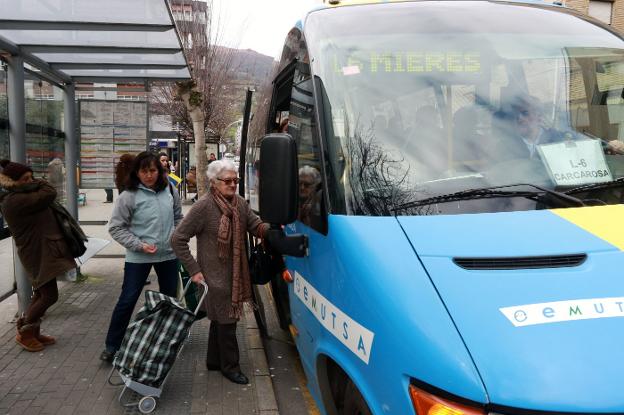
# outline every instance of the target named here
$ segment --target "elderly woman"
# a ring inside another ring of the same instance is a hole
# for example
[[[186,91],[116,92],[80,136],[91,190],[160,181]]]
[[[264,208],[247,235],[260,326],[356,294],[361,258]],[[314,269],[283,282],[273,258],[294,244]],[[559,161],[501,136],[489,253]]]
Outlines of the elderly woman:
[[[247,384],[249,379],[240,371],[238,346],[236,336],[236,324],[242,315],[244,303],[252,303],[252,294],[245,248],[246,231],[260,238],[268,226],[262,222],[252,211],[244,199],[237,194],[237,169],[232,161],[220,160],[210,163],[207,173],[210,183],[210,192],[197,201],[172,235],[171,244],[177,256],[189,272],[194,282],[206,281],[209,288],[206,309],[208,317],[211,321],[206,362],[208,370],[220,370],[225,377],[234,383]],[[189,241],[193,236],[197,236],[197,259],[192,256],[189,247]]]

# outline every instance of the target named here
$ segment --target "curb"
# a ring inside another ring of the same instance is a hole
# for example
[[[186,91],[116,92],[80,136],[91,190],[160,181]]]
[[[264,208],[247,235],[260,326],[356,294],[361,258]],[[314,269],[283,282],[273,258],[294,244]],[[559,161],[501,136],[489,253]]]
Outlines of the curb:
[[[248,343],[249,355],[253,370],[253,374],[256,387],[256,398],[258,405],[259,413],[263,415],[279,415],[272,378],[269,370],[265,351],[258,326],[252,311],[246,308],[245,312],[246,332]]]

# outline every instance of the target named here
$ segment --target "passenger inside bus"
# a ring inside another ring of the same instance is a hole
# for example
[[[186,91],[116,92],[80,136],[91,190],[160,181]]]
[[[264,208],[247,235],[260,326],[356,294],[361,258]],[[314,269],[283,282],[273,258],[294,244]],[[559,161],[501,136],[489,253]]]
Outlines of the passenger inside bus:
[[[608,151],[612,154],[620,154],[620,155],[624,154],[624,142],[620,140],[613,140],[608,143],[607,147]]]
[[[318,169],[309,165],[305,165],[299,169],[299,210],[298,219],[306,225],[314,227],[320,226],[315,222],[320,220],[321,210],[321,197],[322,193],[321,186],[321,176]]]
[[[457,110],[453,116],[453,160],[460,166],[461,170],[470,171],[478,171],[480,162],[489,158],[495,144],[491,137],[492,117],[490,111],[482,106],[476,105],[468,105]]]
[[[440,123],[440,117],[438,109],[431,105],[426,105],[419,108],[414,114],[414,129],[411,137],[408,138],[409,152],[418,156],[421,163],[428,165],[432,171],[441,172],[447,170],[447,157],[446,140],[444,140],[444,131]]]
[[[511,105],[511,113],[508,119],[499,120],[498,124],[502,141],[500,155],[501,159],[533,159],[539,157],[538,150],[538,145],[553,143],[561,141],[567,136],[562,132],[546,126],[543,120],[544,108],[542,103],[538,98],[528,95],[517,95]],[[570,138],[575,137],[570,134]]]

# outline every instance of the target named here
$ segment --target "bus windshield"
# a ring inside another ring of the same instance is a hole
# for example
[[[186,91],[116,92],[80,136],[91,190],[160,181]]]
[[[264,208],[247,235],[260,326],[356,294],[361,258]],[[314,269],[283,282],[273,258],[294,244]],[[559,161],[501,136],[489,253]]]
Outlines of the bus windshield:
[[[568,207],[555,201],[542,198],[543,193],[566,193],[586,205],[614,204],[623,202],[624,152],[624,42],[612,32],[565,9],[508,3],[468,2],[411,2],[355,6],[315,11],[308,16],[304,27],[313,75],[322,101],[322,127],[332,210],[354,215],[400,215],[474,213]],[[494,188],[498,195],[482,197]]]

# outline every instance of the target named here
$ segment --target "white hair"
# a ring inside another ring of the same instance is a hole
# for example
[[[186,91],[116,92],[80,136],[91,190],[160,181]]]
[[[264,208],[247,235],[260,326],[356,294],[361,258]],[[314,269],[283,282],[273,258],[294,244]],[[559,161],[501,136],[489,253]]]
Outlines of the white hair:
[[[238,175],[238,171],[235,165],[232,161],[228,160],[217,160],[210,163],[206,173],[209,180],[213,181],[225,171],[230,171],[234,172]]]
[[[299,169],[299,176],[308,176],[312,178],[314,184],[319,184],[321,181],[321,176],[319,170],[313,166],[305,165]]]

